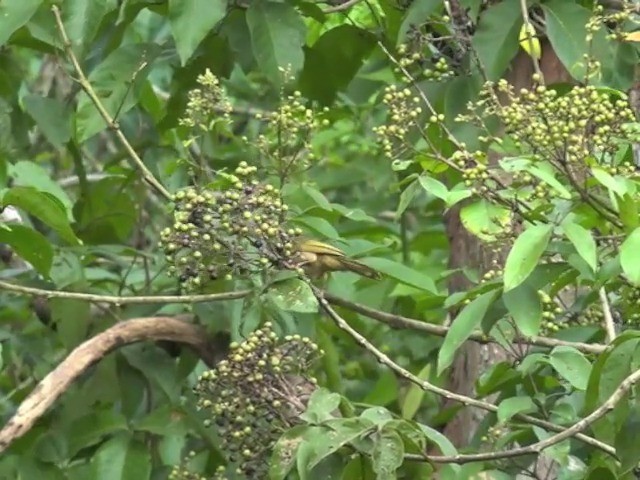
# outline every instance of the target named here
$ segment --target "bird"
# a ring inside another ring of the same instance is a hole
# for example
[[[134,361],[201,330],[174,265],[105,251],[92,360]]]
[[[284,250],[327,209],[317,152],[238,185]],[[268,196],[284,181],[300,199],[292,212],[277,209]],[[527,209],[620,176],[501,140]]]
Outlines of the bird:
[[[308,239],[300,239],[295,243],[296,249],[295,260],[296,266],[302,268],[308,277],[314,279],[320,278],[326,273],[336,271],[350,271],[362,276],[373,279],[380,279],[382,276],[380,272],[362,263],[350,258],[341,250],[335,247],[316,240]]]

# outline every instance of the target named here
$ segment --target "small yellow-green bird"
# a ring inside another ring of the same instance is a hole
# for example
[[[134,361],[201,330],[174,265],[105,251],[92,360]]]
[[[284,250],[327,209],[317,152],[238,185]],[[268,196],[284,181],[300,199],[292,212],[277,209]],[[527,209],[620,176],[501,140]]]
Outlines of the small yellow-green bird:
[[[298,266],[304,269],[305,273],[311,278],[321,278],[325,273],[335,271],[350,271],[365,277],[375,279],[381,279],[381,273],[374,269],[346,256],[344,252],[337,248],[319,241],[307,239],[301,239],[296,242]]]

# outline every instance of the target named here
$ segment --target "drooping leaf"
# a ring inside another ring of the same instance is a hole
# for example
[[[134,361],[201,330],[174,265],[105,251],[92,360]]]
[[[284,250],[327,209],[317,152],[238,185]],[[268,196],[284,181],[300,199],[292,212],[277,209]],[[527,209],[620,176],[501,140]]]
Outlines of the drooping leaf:
[[[374,438],[373,450],[371,454],[372,463],[372,467],[376,475],[376,480],[394,480],[397,478],[396,471],[404,463],[404,444],[399,434],[395,431],[390,429],[384,428]]]
[[[282,69],[290,69],[294,76],[303,66],[304,56],[302,48],[304,44],[306,27],[300,15],[292,5],[264,0],[258,0],[250,3],[246,15],[246,19],[250,34],[255,59],[263,72],[274,85],[280,85],[283,80]]]
[[[597,246],[591,232],[580,225],[576,223],[565,221],[562,225],[562,229],[569,240],[571,241],[579,255],[584,259],[594,272],[597,270]]]
[[[182,65],[184,66],[191,57],[195,50],[202,41],[225,16],[227,9],[227,0],[169,0],[168,5],[169,22],[171,26],[171,30]]]
[[[521,285],[503,294],[503,300],[516,325],[523,335],[528,336],[533,336],[538,335],[542,318],[542,306],[540,298],[536,290],[526,285]]]
[[[28,262],[42,275],[46,277],[48,276],[53,260],[53,248],[46,238],[36,231],[23,225],[11,224],[0,227],[0,243],[4,243],[10,245],[15,253],[24,260]]]
[[[64,240],[72,244],[81,243],[71,228],[65,207],[55,196],[47,192],[43,192],[31,187],[26,187],[18,186],[10,189],[5,193],[2,199],[2,205],[12,205],[28,212],[53,229]]]
[[[518,286],[527,279],[534,269],[545,250],[551,237],[553,226],[544,224],[531,226],[524,231],[516,240],[506,260],[504,272],[504,290],[508,291]]]
[[[549,362],[558,373],[573,386],[580,390],[586,390],[591,370],[591,364],[586,358],[583,353],[572,347],[564,346],[554,347],[550,355]]]
[[[69,109],[60,101],[52,98],[43,97],[38,95],[28,95],[23,100],[27,112],[34,120],[49,142],[57,148],[61,148],[71,137],[71,118]]]
[[[498,408],[497,417],[499,422],[505,422],[518,413],[526,413],[535,411],[536,407],[532,399],[527,396],[517,396],[504,399],[499,405]]]
[[[437,372],[439,376],[452,362],[457,350],[479,326],[492,303],[493,303],[499,292],[494,289],[478,297],[463,308],[453,321],[450,329],[447,333],[438,354],[437,366]]]
[[[0,2],[0,46],[4,46],[14,32],[27,23],[42,3],[42,0],[22,0],[20,1],[6,1]]]

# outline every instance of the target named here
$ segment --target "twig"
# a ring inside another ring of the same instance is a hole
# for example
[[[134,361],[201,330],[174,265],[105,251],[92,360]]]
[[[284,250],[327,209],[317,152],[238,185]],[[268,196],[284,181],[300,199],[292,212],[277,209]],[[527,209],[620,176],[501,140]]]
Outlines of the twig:
[[[111,116],[102,103],[90,83],[73,51],[72,46],[63,23],[58,5],[53,5],[51,9],[55,18],[57,28],[63,42],[63,49],[71,62],[78,77],[77,81],[83,90],[90,99],[99,113],[116,136],[128,154],[130,158],[140,171],[145,181],[167,199],[171,200],[171,195],[159,181],[153,175],[133,148],[119,127],[117,123]]]
[[[339,297],[324,291],[324,297],[329,303],[340,306],[368,317],[385,323],[393,328],[411,329],[442,337],[446,336],[451,327],[436,325],[410,318],[381,311]],[[598,354],[603,352],[608,346],[597,343],[590,344],[579,342],[572,342],[538,336],[532,337],[517,337],[511,342],[524,345],[533,345],[542,347],[553,348],[559,346],[567,346],[572,347],[584,353],[591,353]],[[474,332],[469,336],[469,340],[484,344],[489,343],[497,343],[497,341],[480,332]]]
[[[128,344],[149,340],[153,341],[166,340],[186,344],[193,348],[202,359],[212,367],[215,363],[217,354],[214,341],[208,336],[204,327],[192,324],[175,318],[163,317],[151,317],[130,320],[117,324],[80,345],[69,354],[65,360],[61,363],[40,382],[20,405],[16,413],[0,431],[0,452],[4,451],[12,442],[29,431],[48,409],[69,387],[81,375],[96,362],[115,349]]]
[[[325,14],[333,13],[343,11],[348,9],[360,2],[361,0],[347,0],[347,1],[341,4],[336,5],[322,10]]]
[[[37,288],[22,286],[0,280],[0,290],[5,290],[11,292],[48,298],[61,298],[82,300],[99,303],[106,303],[119,305],[171,303],[199,303],[213,301],[231,300],[242,298],[247,296],[252,292],[249,290],[244,290],[212,294],[187,295],[131,296],[116,296],[75,292],[46,290]]]
[[[427,381],[421,379],[397,364],[373,345],[363,336],[355,330],[341,317],[334,310],[323,296],[321,291],[312,286],[313,291],[323,311],[335,322],[338,327],[350,335],[360,345],[375,356],[378,361],[405,379],[415,384],[422,389],[440,396],[446,399],[458,402],[466,406],[472,406],[487,411],[497,413],[498,407],[492,404],[450,391],[434,385]],[[546,448],[570,436],[612,455],[616,454],[613,447],[586,435],[572,431],[572,433],[561,437],[557,435],[546,440],[559,438],[554,443],[544,444]],[[563,434],[567,431],[563,427],[538,418],[522,414],[516,414],[512,418],[520,421]]]
[[[601,287],[599,290],[599,297],[602,304],[603,316],[604,322],[604,326],[607,336],[607,341],[610,343],[615,339],[616,335],[615,325],[607,295],[605,288]]]

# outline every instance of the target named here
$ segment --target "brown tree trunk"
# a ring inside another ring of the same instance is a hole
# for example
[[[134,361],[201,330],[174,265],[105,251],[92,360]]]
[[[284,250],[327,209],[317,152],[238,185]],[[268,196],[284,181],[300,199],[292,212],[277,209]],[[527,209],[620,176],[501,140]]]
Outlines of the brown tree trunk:
[[[508,250],[496,254],[481,244],[476,237],[466,231],[461,222],[458,209],[452,209],[445,218],[447,235],[450,243],[450,251],[449,268],[454,269],[469,267],[477,269],[481,274],[491,269],[495,259],[502,266]],[[507,356],[505,352],[494,344],[483,345],[468,341],[460,349],[449,371],[449,390],[473,397],[475,380],[491,365],[504,360]],[[448,439],[458,447],[468,445],[481,419],[487,413],[464,407],[446,426],[444,432]],[[540,68],[547,84],[572,81],[570,76],[547,42],[543,42],[543,56],[540,62]],[[531,58],[521,51],[513,61],[510,70],[505,77],[517,90],[532,86],[531,78],[534,72]],[[451,292],[466,290],[471,286],[461,273],[451,278],[450,287]]]

